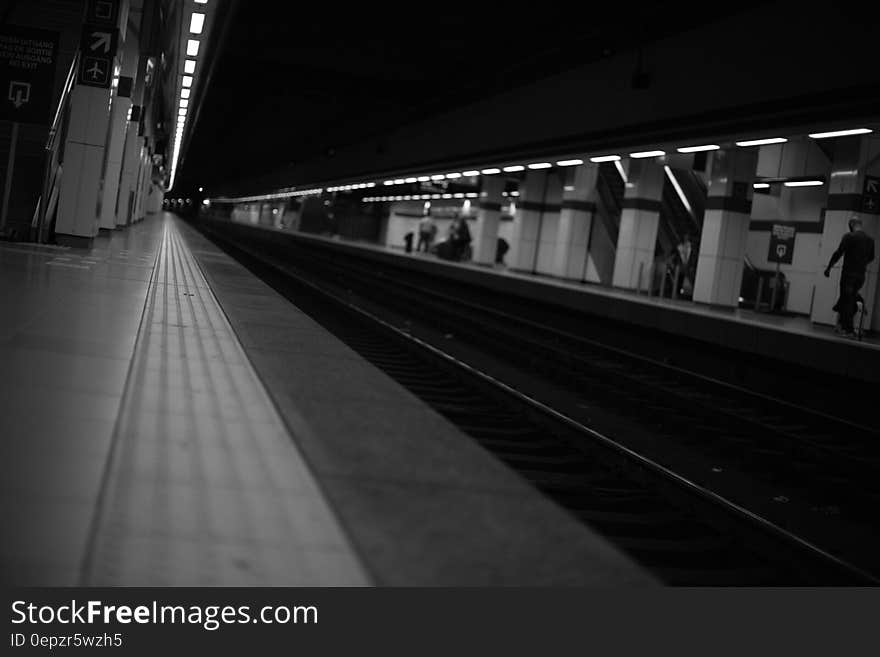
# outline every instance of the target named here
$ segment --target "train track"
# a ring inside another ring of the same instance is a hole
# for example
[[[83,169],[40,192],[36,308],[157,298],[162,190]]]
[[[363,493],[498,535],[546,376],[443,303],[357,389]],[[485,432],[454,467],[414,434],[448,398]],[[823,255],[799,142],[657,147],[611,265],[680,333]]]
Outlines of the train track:
[[[297,248],[292,259],[289,245],[243,244],[238,234],[235,244],[204,225],[207,235],[362,355],[397,380],[575,516],[606,537],[667,583],[691,585],[776,585],[872,583],[872,575],[712,491],[554,407],[415,335],[408,321],[399,321],[403,315],[430,318],[440,331],[454,329],[457,342],[464,340],[498,357],[516,362],[531,376],[545,377],[589,396],[592,403],[639,409],[638,416],[653,416],[652,427],[657,434],[687,435],[689,448],[695,448],[694,435],[718,430],[703,409],[720,409],[717,393],[706,401],[706,392],[687,389],[687,372],[675,372],[675,387],[665,378],[672,375],[657,364],[636,357],[640,369],[635,369],[625,354],[509,314],[389,278],[374,266],[365,268],[334,256]],[[781,444],[786,455],[817,452],[827,457],[822,439],[797,442],[780,438],[761,455],[762,468],[777,469]],[[755,440],[755,422],[743,422],[730,407],[723,423],[733,445]],[[682,409],[678,400],[685,394],[704,401],[699,408]],[[846,475],[850,457],[861,463],[858,454],[845,457],[840,476]],[[779,432],[766,415],[759,422]],[[832,477],[827,486],[838,486]]]

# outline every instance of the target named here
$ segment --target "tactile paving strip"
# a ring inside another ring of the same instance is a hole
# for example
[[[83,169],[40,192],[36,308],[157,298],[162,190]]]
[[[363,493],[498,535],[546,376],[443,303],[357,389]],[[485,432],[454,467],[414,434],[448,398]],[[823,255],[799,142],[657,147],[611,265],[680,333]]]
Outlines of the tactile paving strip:
[[[172,219],[167,219],[123,401],[83,579],[87,585],[161,586],[352,586],[368,584],[368,577],[271,402]]]

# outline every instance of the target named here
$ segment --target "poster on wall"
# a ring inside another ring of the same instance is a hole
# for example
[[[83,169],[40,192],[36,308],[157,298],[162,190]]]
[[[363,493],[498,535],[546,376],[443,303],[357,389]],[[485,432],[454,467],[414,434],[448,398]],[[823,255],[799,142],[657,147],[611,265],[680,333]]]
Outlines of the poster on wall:
[[[796,230],[795,226],[791,224],[774,223],[771,230],[768,257],[768,262],[775,262],[781,264],[792,264],[793,259]]]

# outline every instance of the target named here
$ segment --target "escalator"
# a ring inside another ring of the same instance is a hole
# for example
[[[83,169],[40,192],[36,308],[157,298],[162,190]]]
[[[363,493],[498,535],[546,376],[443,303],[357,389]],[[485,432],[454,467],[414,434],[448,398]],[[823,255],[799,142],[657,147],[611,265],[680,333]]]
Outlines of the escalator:
[[[588,265],[585,269],[583,279],[611,286],[625,185],[624,181],[614,164],[604,163],[599,166],[596,187],[596,210],[588,242]],[[596,279],[590,278],[588,272],[591,268]]]
[[[693,290],[703,215],[707,193],[705,185],[699,177],[689,170],[667,168],[662,192],[660,216],[655,254],[655,262],[663,271],[653,279],[654,293],[664,297],[690,298]],[[687,262],[683,261],[678,248],[689,237],[691,255]]]
[[[667,174],[664,179],[655,252],[656,266],[665,270],[654,275],[652,284],[655,295],[665,290],[666,296],[672,296],[676,265],[684,272],[677,249],[686,235],[691,237],[693,256],[690,261],[690,270],[695,269],[707,192],[705,184],[699,176],[688,170],[675,169],[672,173],[683,195],[684,201]],[[602,163],[599,168],[597,183],[597,215],[598,222],[594,222],[594,234],[590,242],[590,255],[593,260],[605,262],[607,271],[612,271],[625,189],[625,181],[614,163]],[[595,240],[596,232],[607,236],[606,240]],[[690,271],[690,281],[692,285],[695,271]],[[664,276],[668,279],[664,285]]]

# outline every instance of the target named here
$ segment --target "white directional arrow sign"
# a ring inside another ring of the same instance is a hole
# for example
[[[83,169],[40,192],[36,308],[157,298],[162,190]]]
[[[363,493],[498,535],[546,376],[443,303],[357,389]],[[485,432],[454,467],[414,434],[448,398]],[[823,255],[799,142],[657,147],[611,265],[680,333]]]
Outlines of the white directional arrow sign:
[[[13,105],[18,109],[24,104],[29,102],[31,85],[28,83],[17,81],[11,81],[9,87],[8,100],[12,101]]]
[[[869,177],[866,181],[866,192],[874,194],[880,193],[880,181]]]
[[[101,50],[99,51],[105,54],[111,52],[112,33],[108,32],[92,32],[91,37],[93,41],[90,44],[90,50],[95,51]]]

